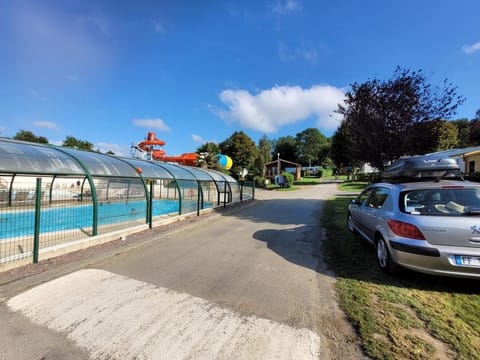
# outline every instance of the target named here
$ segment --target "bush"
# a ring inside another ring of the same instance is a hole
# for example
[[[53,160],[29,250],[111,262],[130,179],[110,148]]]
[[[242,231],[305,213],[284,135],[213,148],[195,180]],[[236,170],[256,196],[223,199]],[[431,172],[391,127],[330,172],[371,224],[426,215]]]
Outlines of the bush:
[[[266,186],[265,182],[265,178],[260,176],[258,176],[254,178],[255,186],[258,187],[265,188]]]
[[[294,182],[294,177],[291,173],[287,172],[283,172],[281,175],[284,177],[287,183],[288,187],[292,186]]]
[[[376,172],[371,172],[373,173],[357,173],[356,176],[356,181],[373,183],[376,182],[378,182],[380,178],[380,173]]]

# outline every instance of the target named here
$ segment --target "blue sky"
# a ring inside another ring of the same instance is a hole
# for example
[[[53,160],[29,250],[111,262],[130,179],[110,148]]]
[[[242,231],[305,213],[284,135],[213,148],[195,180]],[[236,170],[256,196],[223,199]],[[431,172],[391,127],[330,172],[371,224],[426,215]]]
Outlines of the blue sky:
[[[256,142],[264,133],[271,139],[295,134],[309,127],[318,127],[325,136],[331,136],[340,121],[333,113],[350,84],[376,77],[384,79],[391,77],[396,66],[413,70],[422,69],[431,83],[438,84],[447,77],[467,99],[454,118],[473,118],[480,105],[480,2],[475,0],[329,1],[276,0],[268,1],[88,1],[0,0],[0,136],[12,136],[21,129],[46,137],[53,143],[59,143],[69,135],[92,142],[96,148],[127,155],[132,144],[144,139],[149,130],[167,142],[164,148],[170,156],[193,151],[206,141],[222,142],[235,131],[243,130]]]

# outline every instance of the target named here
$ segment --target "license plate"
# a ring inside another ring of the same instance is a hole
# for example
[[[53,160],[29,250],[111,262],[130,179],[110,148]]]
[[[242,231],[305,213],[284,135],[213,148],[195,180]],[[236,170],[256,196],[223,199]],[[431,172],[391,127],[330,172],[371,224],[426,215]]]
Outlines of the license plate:
[[[455,261],[456,265],[478,266],[480,266],[480,257],[474,256],[467,256],[455,255]]]

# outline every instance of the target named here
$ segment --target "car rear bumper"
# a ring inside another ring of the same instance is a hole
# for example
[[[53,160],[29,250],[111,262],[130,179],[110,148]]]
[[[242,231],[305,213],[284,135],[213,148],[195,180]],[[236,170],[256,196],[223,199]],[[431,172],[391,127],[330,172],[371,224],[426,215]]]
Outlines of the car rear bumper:
[[[425,273],[436,275],[458,277],[473,278],[480,279],[480,266],[466,265],[456,265],[453,255],[470,256],[480,257],[480,249],[475,249],[452,247],[434,247],[424,242],[401,241],[393,240],[390,243],[392,258],[398,264],[406,268]]]

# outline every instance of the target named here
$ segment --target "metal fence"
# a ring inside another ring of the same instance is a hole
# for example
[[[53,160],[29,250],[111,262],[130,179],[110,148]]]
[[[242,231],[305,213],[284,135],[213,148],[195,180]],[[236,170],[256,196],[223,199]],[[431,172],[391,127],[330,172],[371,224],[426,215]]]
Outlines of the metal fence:
[[[0,266],[30,259],[37,263],[40,252],[72,245],[89,238],[141,225],[152,225],[155,221],[163,218],[192,213],[199,215],[201,210],[226,205],[230,203],[253,199],[255,190],[253,182],[244,182],[234,186],[227,182],[158,179],[148,180],[145,184],[141,179],[125,178],[94,178],[94,189],[91,189],[88,181],[81,181],[68,177],[63,178],[48,176],[11,179],[13,185],[8,189],[0,189]]]

